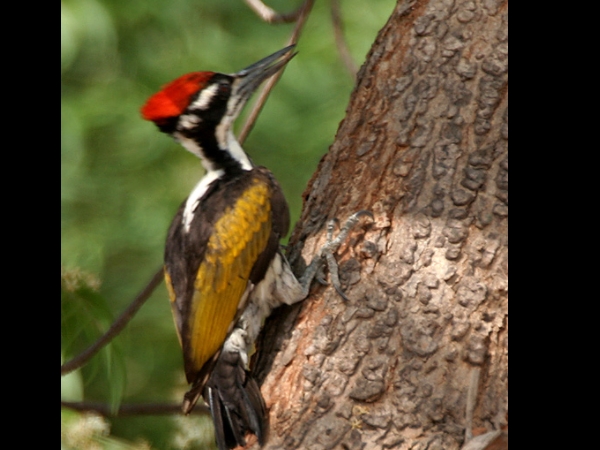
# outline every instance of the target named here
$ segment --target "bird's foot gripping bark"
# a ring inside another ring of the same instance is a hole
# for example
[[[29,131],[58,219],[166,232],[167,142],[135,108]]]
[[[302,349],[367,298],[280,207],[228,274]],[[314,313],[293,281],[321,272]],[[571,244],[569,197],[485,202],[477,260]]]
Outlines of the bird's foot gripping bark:
[[[349,301],[341,287],[339,278],[338,265],[334,255],[335,253],[348,237],[349,234],[363,216],[367,216],[373,219],[372,213],[365,210],[361,210],[350,216],[341,227],[338,236],[333,238],[334,229],[339,222],[336,218],[329,221],[327,227],[327,241],[310,263],[299,281],[305,290],[307,295],[312,280],[316,278],[321,284],[327,284],[320,275],[320,271],[322,270],[325,262],[329,271],[332,285],[336,291],[344,300]]]

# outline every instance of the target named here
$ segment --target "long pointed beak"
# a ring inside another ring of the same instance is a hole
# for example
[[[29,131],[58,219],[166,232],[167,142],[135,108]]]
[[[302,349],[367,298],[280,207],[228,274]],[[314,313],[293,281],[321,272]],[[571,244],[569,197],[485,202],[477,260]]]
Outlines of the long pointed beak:
[[[291,45],[286,47],[232,75],[239,80],[237,87],[235,91],[234,95],[242,100],[247,100],[263,81],[276,73],[297,54],[291,51],[296,45]]]

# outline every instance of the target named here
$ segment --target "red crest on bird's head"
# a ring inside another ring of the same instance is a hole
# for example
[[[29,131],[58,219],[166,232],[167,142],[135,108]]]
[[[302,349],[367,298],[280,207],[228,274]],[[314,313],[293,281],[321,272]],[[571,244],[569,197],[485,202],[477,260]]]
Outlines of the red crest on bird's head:
[[[204,87],[208,81],[214,74],[214,72],[193,72],[184,75],[167,84],[158,92],[149,98],[145,105],[141,109],[141,114],[144,119],[158,123],[170,118],[178,116],[183,113],[190,103],[190,98]]]

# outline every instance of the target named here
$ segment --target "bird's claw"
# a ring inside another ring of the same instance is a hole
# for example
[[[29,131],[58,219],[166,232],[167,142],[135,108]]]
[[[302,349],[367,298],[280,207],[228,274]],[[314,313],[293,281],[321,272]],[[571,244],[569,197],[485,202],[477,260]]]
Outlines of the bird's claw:
[[[349,300],[342,289],[339,277],[338,265],[336,260],[334,254],[347,238],[350,232],[358,222],[362,216],[368,216],[373,220],[373,215],[370,211],[362,210],[355,213],[349,217],[341,228],[339,233],[334,240],[333,234],[336,224],[340,224],[338,220],[334,218],[329,221],[327,227],[327,242],[321,250],[321,257],[324,258],[330,274],[331,282],[336,291],[345,301]]]

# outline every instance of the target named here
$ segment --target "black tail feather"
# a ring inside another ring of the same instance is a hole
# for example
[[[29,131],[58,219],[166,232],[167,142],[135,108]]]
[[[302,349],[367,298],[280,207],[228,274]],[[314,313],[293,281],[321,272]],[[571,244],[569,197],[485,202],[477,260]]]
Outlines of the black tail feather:
[[[232,352],[228,354],[224,352],[217,362],[204,391],[204,397],[209,406],[214,424],[217,444],[220,450],[228,450],[237,446],[245,446],[245,435],[249,432],[256,435],[260,445],[264,444],[266,436],[266,419],[265,404],[257,384],[248,371],[245,370],[239,354]]]
[[[237,441],[233,438],[233,434],[229,425],[228,421],[224,420],[223,419],[222,403],[218,391],[208,386],[206,390],[207,395],[205,396],[209,406],[215,429],[215,436],[219,450],[226,450],[236,447]],[[222,418],[219,420],[216,418]]]
[[[265,441],[266,422],[266,409],[262,395],[256,382],[248,372],[246,375],[246,385],[243,387],[242,392],[247,411],[251,411],[252,413],[248,415],[248,422],[250,428],[257,437],[260,445],[263,445]]]

